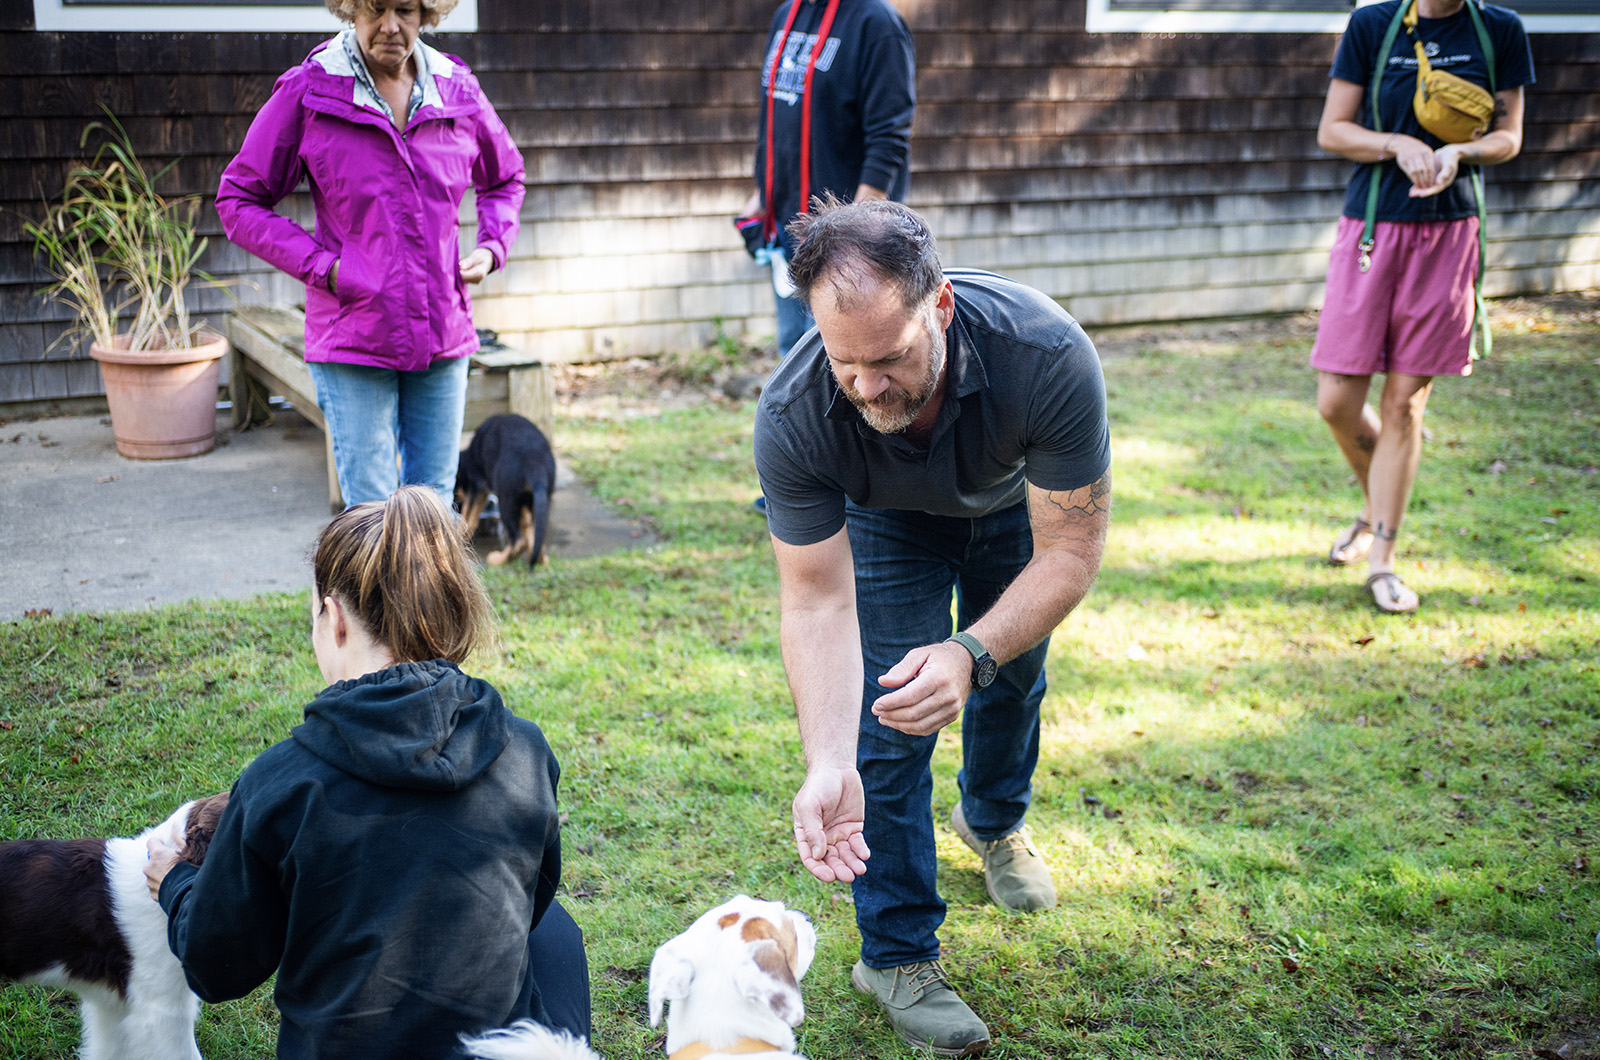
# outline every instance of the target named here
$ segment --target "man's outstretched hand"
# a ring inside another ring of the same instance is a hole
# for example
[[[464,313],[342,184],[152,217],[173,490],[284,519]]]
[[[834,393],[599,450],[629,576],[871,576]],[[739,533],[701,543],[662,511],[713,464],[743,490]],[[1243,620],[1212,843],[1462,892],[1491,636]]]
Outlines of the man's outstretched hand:
[[[864,797],[860,774],[855,770],[819,766],[811,771],[793,802],[794,831],[798,854],[806,868],[822,882],[850,882],[865,871],[870,852],[864,837]]]

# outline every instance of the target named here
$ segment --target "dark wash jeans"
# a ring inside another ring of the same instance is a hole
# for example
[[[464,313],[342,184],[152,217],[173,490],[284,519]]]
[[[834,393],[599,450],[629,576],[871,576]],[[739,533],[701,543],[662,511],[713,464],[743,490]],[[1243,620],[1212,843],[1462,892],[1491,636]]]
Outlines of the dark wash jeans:
[[[938,736],[911,736],[882,725],[871,713],[871,703],[886,692],[875,680],[916,647],[945,640],[952,632],[950,609],[954,590],[959,628],[965,628],[984,614],[1032,557],[1032,539],[1026,503],[975,519],[943,517],[916,512],[866,509],[848,504],[847,523],[855,570],[857,607],[865,668],[857,761],[866,793],[865,837],[872,853],[865,872],[852,884],[864,964],[883,969],[939,956],[937,933],[947,907],[937,892],[930,761]],[[1028,807],[1039,746],[1039,709],[1045,690],[1047,640],[1001,668],[990,688],[971,692],[962,718],[963,767],[958,776],[964,814],[973,833],[981,839],[996,839],[1018,828]]]

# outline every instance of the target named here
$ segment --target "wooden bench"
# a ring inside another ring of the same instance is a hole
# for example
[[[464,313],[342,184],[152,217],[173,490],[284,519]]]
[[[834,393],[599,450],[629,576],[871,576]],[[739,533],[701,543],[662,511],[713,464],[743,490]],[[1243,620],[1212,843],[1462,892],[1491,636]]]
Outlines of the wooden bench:
[[[330,506],[335,514],[345,506],[338,485],[331,440],[317,402],[311,375],[304,361],[304,314],[288,306],[238,307],[228,318],[227,336],[230,341],[230,393],[236,430],[269,420],[269,396],[280,396],[324,433]],[[493,342],[473,355],[468,378],[464,430],[471,431],[491,415],[509,411],[523,415],[552,437],[555,385],[548,365],[514,348]]]

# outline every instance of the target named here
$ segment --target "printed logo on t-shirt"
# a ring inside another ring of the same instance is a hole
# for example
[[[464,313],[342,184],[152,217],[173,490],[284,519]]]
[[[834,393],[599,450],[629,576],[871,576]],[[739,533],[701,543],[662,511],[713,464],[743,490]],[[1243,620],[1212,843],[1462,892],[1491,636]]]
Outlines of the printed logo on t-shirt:
[[[1474,56],[1469,53],[1441,56],[1439,44],[1435,41],[1427,41],[1422,45],[1432,67],[1440,68],[1463,64],[1473,60]],[[1415,70],[1419,65],[1413,48],[1403,54],[1391,54],[1388,65]]]
[[[773,97],[793,106],[803,95],[805,74],[818,38],[815,34],[802,34],[790,33],[785,44],[784,54],[777,73],[777,84],[772,93]],[[840,47],[840,37],[830,36],[817,60],[815,68],[817,72],[828,72]],[[763,61],[762,88],[767,89],[777,42],[776,38]]]

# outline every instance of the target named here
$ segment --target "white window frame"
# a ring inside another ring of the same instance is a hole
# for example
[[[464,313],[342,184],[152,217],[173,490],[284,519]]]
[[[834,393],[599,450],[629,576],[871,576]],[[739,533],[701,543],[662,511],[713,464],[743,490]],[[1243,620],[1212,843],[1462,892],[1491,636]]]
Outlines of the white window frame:
[[[158,4],[66,4],[61,0],[34,0],[35,28],[41,31],[123,32],[315,32],[333,34],[343,25],[321,5]],[[437,29],[441,32],[475,32],[478,28],[478,0],[462,0]]]
[[[1087,0],[1086,30],[1093,33],[1342,33],[1349,20],[1349,12],[1224,11],[1169,10],[1110,11],[1110,0]],[[1528,33],[1600,33],[1600,13],[1593,15],[1521,15]],[[1358,6],[1365,6],[1380,0],[1358,0]],[[1515,0],[1509,0],[1508,6],[1515,8]]]

